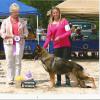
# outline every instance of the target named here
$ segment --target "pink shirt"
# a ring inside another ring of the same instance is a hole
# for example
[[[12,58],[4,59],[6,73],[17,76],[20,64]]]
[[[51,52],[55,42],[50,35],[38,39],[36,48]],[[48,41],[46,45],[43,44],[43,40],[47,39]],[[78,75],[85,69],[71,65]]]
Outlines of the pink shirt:
[[[54,48],[67,47],[71,47],[71,43],[70,42],[69,37],[71,34],[71,30],[67,28],[65,28],[65,26],[69,27],[69,25],[68,21],[64,18],[57,24],[49,24],[48,26],[47,33],[47,37],[43,47],[46,48],[47,48],[48,45],[51,40],[53,40],[53,42]],[[56,37],[59,37],[60,39],[61,40],[55,41],[55,39]]]
[[[19,35],[18,28],[18,22],[19,22],[17,18],[16,22],[13,22],[12,16],[10,20],[11,20],[12,28],[13,33],[12,31],[13,35],[17,35],[18,36]],[[13,43],[15,46],[15,41],[13,39]]]
[[[11,17],[12,29],[14,35],[19,35],[18,28],[18,22],[19,22],[17,18],[16,22],[13,22],[12,17]]]

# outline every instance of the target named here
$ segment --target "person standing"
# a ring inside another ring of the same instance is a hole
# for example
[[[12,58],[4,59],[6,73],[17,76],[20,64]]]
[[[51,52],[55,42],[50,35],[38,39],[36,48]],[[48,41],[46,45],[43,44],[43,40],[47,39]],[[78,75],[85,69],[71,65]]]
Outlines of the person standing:
[[[69,37],[70,39],[71,32],[70,27],[68,22],[65,18],[61,18],[61,16],[60,9],[56,7],[54,7],[51,11],[50,19],[50,23],[48,24],[47,35],[46,40],[43,46],[45,48],[47,48],[48,45],[51,40],[53,41],[54,51],[54,55],[58,57],[60,57],[64,59],[69,60],[70,58],[71,43]],[[56,85],[59,86],[61,86],[61,75],[57,74],[57,81]],[[70,80],[68,76],[66,74],[66,85],[70,86]]]
[[[21,62],[23,55],[25,41],[25,37],[29,36],[28,35],[28,31],[27,28],[26,23],[23,19],[19,18],[19,14],[20,8],[18,4],[15,3],[11,4],[11,5],[9,9],[10,11],[10,16],[7,18],[3,20],[1,27],[1,36],[3,39],[3,40],[5,55],[8,69],[7,67],[7,82],[9,85],[13,85],[14,83],[15,76],[19,76],[21,73]]]

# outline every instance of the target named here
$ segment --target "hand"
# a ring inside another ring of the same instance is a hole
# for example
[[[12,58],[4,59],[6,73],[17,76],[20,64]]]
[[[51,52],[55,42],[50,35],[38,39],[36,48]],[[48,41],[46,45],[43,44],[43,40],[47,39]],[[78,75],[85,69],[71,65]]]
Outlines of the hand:
[[[23,34],[19,36],[23,39],[25,39],[29,36],[25,34]]]
[[[60,40],[60,37],[56,37],[55,40],[56,41]]]
[[[13,35],[8,35],[4,38],[6,39],[13,38]]]

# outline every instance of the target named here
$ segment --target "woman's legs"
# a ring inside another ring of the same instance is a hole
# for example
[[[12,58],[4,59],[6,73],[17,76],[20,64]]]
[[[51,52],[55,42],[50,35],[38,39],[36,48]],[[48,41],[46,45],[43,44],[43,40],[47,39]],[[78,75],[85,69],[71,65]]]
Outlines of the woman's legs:
[[[15,73],[15,58],[13,54],[13,45],[5,44],[4,45],[4,49],[6,58],[7,66],[8,67],[7,70],[7,81],[8,83],[12,81],[14,81]]]
[[[61,47],[63,48],[58,48],[54,50],[54,55],[58,57],[60,57],[66,60],[67,60],[71,59],[71,48],[67,47]],[[61,85],[61,75],[57,74],[57,84],[56,82],[57,86],[59,86]],[[69,75],[65,75],[66,81],[66,85],[70,86],[70,80],[68,76]]]
[[[24,44],[22,44],[22,45],[18,43],[17,45],[16,43],[16,49],[17,51],[15,56],[15,60],[16,70],[15,75],[18,76],[21,74],[21,63],[23,55],[24,48]]]
[[[66,48],[63,49],[63,57],[66,61],[67,60],[71,59],[71,48],[66,47]],[[67,74],[66,76],[65,74],[66,81],[66,85],[70,86],[70,79]]]
[[[54,55],[58,57],[61,57],[62,59],[62,48],[58,48],[54,50]],[[57,81],[56,85],[59,86],[61,86],[61,75],[59,74],[57,74]]]
[[[21,71],[21,61],[23,56],[24,46],[25,42],[24,44],[20,45],[22,44],[14,45],[4,44],[4,49],[6,58],[7,66],[8,67],[7,70],[7,83],[13,82],[15,77],[16,76],[20,75]]]

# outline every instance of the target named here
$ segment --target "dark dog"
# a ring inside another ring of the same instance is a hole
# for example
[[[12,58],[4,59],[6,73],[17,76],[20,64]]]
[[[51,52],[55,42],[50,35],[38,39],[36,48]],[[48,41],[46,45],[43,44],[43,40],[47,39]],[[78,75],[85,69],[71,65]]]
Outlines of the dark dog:
[[[69,75],[72,74],[76,77],[78,84],[83,88],[87,88],[91,86],[86,86],[85,81],[87,80],[92,81],[93,85],[93,88],[96,88],[95,82],[93,77],[88,77],[90,76],[85,75],[84,70],[84,68],[80,65],[72,61],[67,61],[61,58],[53,56],[53,55],[48,53],[47,50],[46,50],[38,45],[37,45],[33,53],[34,60],[35,59],[40,59],[45,66],[44,65],[45,70],[49,73],[50,77],[51,85],[52,88],[55,84],[55,75],[56,73],[61,74],[65,74]]]

